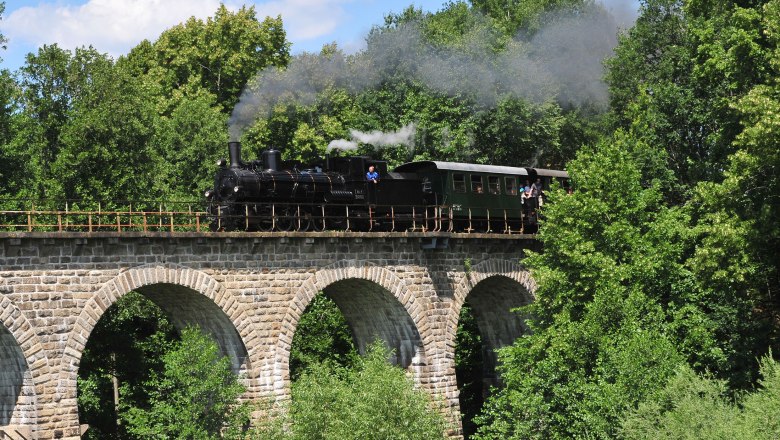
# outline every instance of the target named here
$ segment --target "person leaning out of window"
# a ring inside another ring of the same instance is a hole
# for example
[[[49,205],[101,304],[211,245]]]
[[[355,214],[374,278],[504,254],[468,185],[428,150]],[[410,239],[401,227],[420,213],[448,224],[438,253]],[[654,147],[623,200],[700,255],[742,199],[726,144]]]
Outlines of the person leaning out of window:
[[[376,184],[379,180],[379,176],[378,172],[375,171],[375,167],[372,165],[370,165],[366,174],[366,177],[367,181],[370,181]]]

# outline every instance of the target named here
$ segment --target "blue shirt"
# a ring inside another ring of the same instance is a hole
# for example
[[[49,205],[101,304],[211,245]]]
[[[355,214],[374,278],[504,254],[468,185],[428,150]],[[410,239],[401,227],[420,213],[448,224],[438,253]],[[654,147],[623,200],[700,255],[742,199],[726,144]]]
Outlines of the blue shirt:
[[[378,172],[375,171],[371,172],[370,171],[366,173],[366,179],[370,181],[379,179],[379,175]]]

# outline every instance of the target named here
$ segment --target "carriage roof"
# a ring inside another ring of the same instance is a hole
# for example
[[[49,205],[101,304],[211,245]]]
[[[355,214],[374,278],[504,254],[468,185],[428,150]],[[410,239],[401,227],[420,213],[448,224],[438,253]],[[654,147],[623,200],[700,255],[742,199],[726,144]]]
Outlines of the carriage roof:
[[[402,172],[414,172],[431,168],[444,171],[459,171],[477,173],[494,174],[521,175],[525,176],[529,175],[528,171],[524,168],[517,167],[486,165],[436,161],[419,161],[403,164],[395,168],[395,171]]]

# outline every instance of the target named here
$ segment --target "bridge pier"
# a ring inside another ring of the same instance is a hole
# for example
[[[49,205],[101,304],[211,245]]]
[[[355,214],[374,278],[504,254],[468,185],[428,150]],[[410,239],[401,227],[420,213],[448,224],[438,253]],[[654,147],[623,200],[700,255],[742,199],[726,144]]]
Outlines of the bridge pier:
[[[458,418],[458,392],[454,366],[455,337],[460,309],[468,299],[488,347],[484,352],[486,377],[490,380],[496,364],[493,349],[509,344],[526,330],[520,318],[508,310],[531,301],[535,285],[521,263],[525,250],[539,245],[529,236],[443,234],[447,248],[430,248],[430,235],[410,233],[381,234],[329,232],[276,234],[146,233],[38,233],[0,234],[0,438],[51,439],[77,439],[80,433],[77,403],[77,375],[82,352],[95,326],[107,309],[124,295],[135,290],[158,304],[179,328],[194,323],[213,336],[247,386],[246,399],[270,398],[282,401],[289,398],[289,352],[299,319],[314,296],[323,292],[336,302],[350,325],[360,351],[377,337],[396,352],[393,362],[409,370],[416,383],[446,405],[455,422]]]

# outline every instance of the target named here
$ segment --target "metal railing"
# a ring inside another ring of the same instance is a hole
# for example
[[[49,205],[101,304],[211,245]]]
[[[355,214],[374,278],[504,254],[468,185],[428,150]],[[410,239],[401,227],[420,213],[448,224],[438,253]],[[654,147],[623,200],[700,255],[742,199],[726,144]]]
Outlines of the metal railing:
[[[26,206],[9,206],[16,209],[6,209],[10,204],[0,202],[0,232],[194,232],[267,231],[318,232],[327,230],[379,232],[448,232],[513,234],[535,232],[535,221],[529,230],[529,220],[535,220],[521,207],[509,209],[499,208],[465,208],[456,210],[451,206],[398,205],[388,206],[379,205],[361,206],[342,204],[299,204],[277,203],[223,205],[208,209],[200,203],[174,202],[152,204],[148,202],[131,204],[106,210],[101,203],[94,209],[80,209],[78,204],[66,204],[64,209],[52,209],[33,204]]]
[[[114,209],[98,208],[94,210],[74,209],[67,207],[63,210],[54,210],[37,208],[20,210],[0,210],[0,231],[7,232],[127,232],[131,231],[152,232],[204,232],[208,230],[207,213],[202,210],[200,206],[192,205],[176,208],[160,204],[155,209],[131,207]]]

